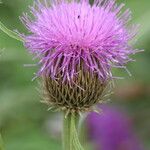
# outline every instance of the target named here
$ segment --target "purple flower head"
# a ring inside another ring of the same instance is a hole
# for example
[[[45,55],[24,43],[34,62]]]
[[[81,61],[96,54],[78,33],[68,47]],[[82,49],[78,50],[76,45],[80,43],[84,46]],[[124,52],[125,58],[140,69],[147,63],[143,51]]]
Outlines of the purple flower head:
[[[105,81],[108,79],[112,78],[111,68],[114,67],[123,68],[127,68],[123,65],[130,61],[129,55],[135,53],[135,51],[129,43],[131,39],[135,36],[137,29],[135,26],[132,28],[128,29],[127,25],[131,18],[131,13],[129,9],[123,12],[121,11],[124,6],[124,4],[117,5],[115,0],[95,0],[92,6],[88,0],[56,0],[52,1],[48,0],[45,0],[45,2],[35,2],[35,6],[31,7],[32,17],[25,14],[22,18],[22,20],[31,34],[24,37],[26,46],[35,57],[40,59],[39,63],[41,67],[38,73],[39,76],[44,74],[49,76],[53,79],[57,79],[61,73],[62,82],[69,81],[73,81],[76,76],[77,78],[79,71],[77,66],[82,66],[82,68],[85,72],[88,71],[92,75],[96,73],[101,82]]]
[[[115,108],[111,107],[109,107],[105,105],[106,106],[99,107],[103,109],[103,113],[100,115],[96,113],[92,113],[88,116],[87,121],[88,132],[89,134],[90,140],[92,140],[96,147],[95,150],[143,150],[143,148],[141,145],[141,144],[135,135],[134,131],[133,133],[131,122],[130,122],[128,117],[123,113]]]

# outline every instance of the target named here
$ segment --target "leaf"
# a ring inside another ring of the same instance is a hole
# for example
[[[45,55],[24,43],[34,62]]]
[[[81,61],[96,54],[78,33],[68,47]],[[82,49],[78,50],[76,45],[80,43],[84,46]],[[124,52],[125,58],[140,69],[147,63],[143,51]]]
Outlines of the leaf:
[[[9,29],[0,21],[0,29],[9,36],[10,36],[10,37],[22,42],[24,41],[23,38],[22,38],[15,32],[14,32]]]

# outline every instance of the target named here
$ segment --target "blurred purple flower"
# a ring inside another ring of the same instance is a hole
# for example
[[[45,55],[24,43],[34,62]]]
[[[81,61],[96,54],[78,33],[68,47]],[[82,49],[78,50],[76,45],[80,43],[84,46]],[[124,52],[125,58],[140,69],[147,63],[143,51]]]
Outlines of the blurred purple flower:
[[[99,114],[92,112],[94,113],[89,114],[88,119],[87,117],[88,130],[91,142],[92,141],[96,147],[95,149],[98,150],[143,150],[143,149],[133,131],[132,128],[131,124],[127,116],[121,112],[113,108],[106,106],[104,106],[100,108],[102,108],[103,112],[100,116]]]
[[[82,65],[83,70],[91,73],[92,74],[96,73],[101,81],[105,81],[109,78],[112,78],[111,68],[113,67],[122,68],[126,69],[125,64],[130,60],[129,55],[136,52],[131,46],[130,42],[137,32],[137,27],[135,26],[128,28],[127,25],[131,18],[131,13],[129,9],[122,11],[124,4],[117,5],[115,0],[95,0],[93,5],[91,6],[88,0],[52,0],[54,1],[43,0],[43,2],[37,1],[36,2],[34,7],[31,7],[32,17],[25,14],[22,18],[23,23],[24,23],[31,34],[24,37],[26,46],[35,56],[35,58],[40,58],[40,62],[39,62],[42,66],[39,71],[38,75],[47,75],[54,79],[59,78],[61,73],[62,81],[69,81],[75,80],[79,73],[78,66]]]

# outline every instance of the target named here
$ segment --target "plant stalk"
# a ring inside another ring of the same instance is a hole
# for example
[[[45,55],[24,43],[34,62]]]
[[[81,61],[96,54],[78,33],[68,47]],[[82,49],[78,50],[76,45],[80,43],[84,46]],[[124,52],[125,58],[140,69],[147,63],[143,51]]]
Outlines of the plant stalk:
[[[79,141],[77,130],[78,126],[79,119],[79,115],[76,113],[70,113],[66,116],[64,113],[63,124],[63,150],[84,150]]]

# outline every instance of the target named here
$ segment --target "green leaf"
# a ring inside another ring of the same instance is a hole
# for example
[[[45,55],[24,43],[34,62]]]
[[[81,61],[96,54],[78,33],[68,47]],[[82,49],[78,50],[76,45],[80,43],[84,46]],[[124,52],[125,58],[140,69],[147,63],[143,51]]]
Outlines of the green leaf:
[[[23,38],[20,37],[17,33],[12,31],[9,29],[0,21],[0,29],[5,33],[12,38],[13,38],[22,42],[24,41]]]

